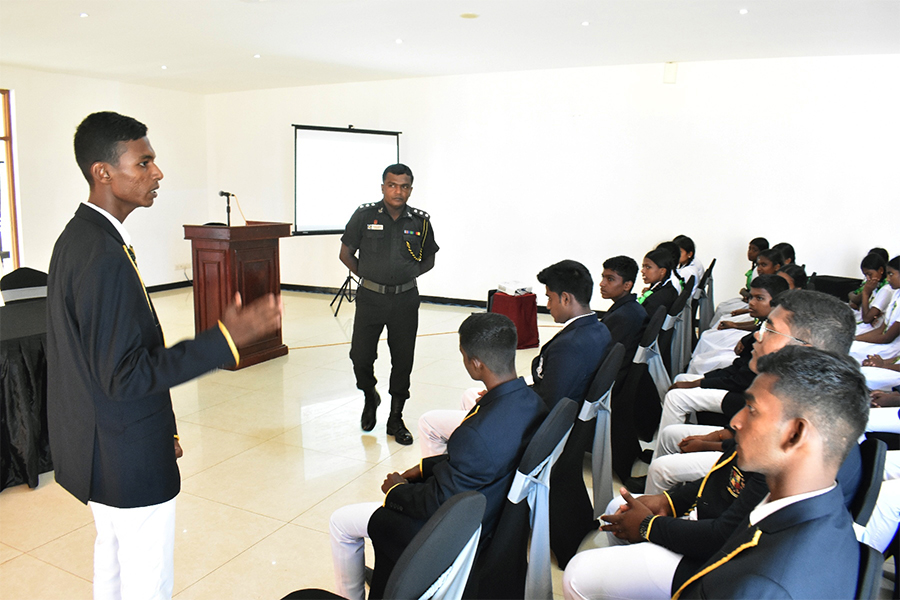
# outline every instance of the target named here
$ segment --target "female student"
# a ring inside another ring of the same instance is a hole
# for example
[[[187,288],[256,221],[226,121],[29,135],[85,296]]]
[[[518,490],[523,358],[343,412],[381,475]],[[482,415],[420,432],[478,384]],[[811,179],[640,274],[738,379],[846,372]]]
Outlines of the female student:
[[[850,355],[862,363],[869,355],[894,356],[900,353],[900,256],[895,256],[887,265],[887,280],[893,292],[890,302],[885,310],[882,325],[872,330],[857,336],[851,347]]]
[[[664,248],[657,248],[647,253],[642,261],[641,274],[644,281],[648,286],[638,299],[650,318],[659,306],[664,306],[667,312],[671,307],[679,293],[670,280],[675,267],[675,260],[670,251]]]
[[[857,336],[878,328],[883,324],[883,315],[893,296],[893,290],[887,283],[887,265],[880,255],[872,253],[863,258],[860,266],[864,279],[859,298],[858,308],[854,311],[857,318]]]
[[[740,291],[739,296],[722,302],[718,305],[711,321],[712,324],[716,324],[723,316],[730,313],[734,310],[740,308],[746,308],[750,285],[752,281],[758,274],[756,270],[758,256],[761,251],[769,249],[769,244],[767,239],[762,237],[758,237],[751,240],[748,245],[747,258],[751,263],[751,267],[745,274],[746,285]]]
[[[777,273],[777,275],[785,279],[789,285],[789,289],[805,289],[808,282],[808,277],[803,267],[796,264],[789,264],[783,266]]]
[[[678,235],[672,241],[679,247],[680,255],[676,271],[679,277],[682,281],[687,282],[692,276],[695,277],[695,284],[693,294],[696,296],[697,287],[704,273],[704,266],[695,256],[696,251],[694,242],[690,237],[683,235]]]

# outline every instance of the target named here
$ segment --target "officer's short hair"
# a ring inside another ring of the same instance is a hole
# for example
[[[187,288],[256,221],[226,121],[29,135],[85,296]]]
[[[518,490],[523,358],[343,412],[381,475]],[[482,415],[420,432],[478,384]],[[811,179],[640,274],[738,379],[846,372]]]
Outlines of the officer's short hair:
[[[621,255],[607,259],[603,264],[603,268],[611,270],[617,273],[622,278],[624,282],[635,282],[639,268],[635,260],[627,256]]]
[[[459,326],[460,347],[470,359],[476,358],[486,365],[489,370],[496,374],[515,373],[515,359],[518,340],[515,326],[511,319],[498,313],[473,313]]]
[[[803,418],[809,420],[822,438],[826,462],[831,465],[839,466],[862,434],[867,423],[869,410],[869,396],[865,378],[861,373],[858,365],[848,356],[842,356],[810,347],[792,345],[760,358],[758,362],[758,376],[771,375],[776,378],[771,392],[782,401],[783,419]]]
[[[537,274],[538,281],[547,286],[548,290],[560,295],[564,292],[570,293],[578,303],[584,306],[588,306],[592,297],[593,283],[590,273],[584,265],[574,260],[564,260],[547,267]]]
[[[409,176],[410,180],[410,184],[412,184],[414,179],[413,174],[410,168],[403,164],[398,163],[389,166],[384,170],[382,178],[383,184],[386,179],[386,176],[388,173],[396,175],[405,175]]]
[[[113,165],[117,165],[123,149],[118,142],[126,142],[140,139],[146,136],[147,128],[144,124],[130,117],[113,112],[97,112],[86,117],[77,128],[74,138],[74,148],[76,161],[90,186],[93,187],[93,178],[91,174],[91,166],[97,162],[104,162]]]
[[[856,320],[849,306],[835,297],[818,291],[794,289],[779,294],[778,303],[782,310],[786,311],[785,318],[791,329],[791,335],[804,341],[817,348],[843,355],[849,353],[850,347],[855,337]]]

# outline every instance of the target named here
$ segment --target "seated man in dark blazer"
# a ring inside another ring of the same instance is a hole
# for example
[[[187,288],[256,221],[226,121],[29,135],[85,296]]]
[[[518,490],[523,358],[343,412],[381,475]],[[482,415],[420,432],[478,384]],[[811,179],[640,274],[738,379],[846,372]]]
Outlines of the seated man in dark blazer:
[[[638,271],[638,265],[632,258],[625,256],[616,256],[606,260],[603,264],[603,270],[599,286],[602,298],[614,301],[612,305],[601,319],[610,331],[612,344],[622,343],[625,351],[622,367],[615,383],[620,385],[624,379],[623,375],[633,360],[641,339],[648,317],[643,305],[637,302],[637,296],[632,291]]]
[[[54,246],[48,276],[47,399],[49,438],[57,483],[92,509],[97,532],[94,548],[94,598],[122,598],[122,590],[130,590],[126,597],[167,598],[172,597],[175,500],[181,485],[176,460],[181,454],[169,389],[221,366],[235,365],[240,359],[238,350],[280,328],[282,304],[270,295],[242,308],[239,302],[228,307],[217,326],[167,348],[150,296],[145,289],[124,220],[137,208],[153,206],[163,175],[147,136],[147,127],[133,118],[107,111],[87,116],[77,128],[74,143],[76,160],[90,186],[87,202],[80,204]]]
[[[390,473],[381,488],[385,495],[383,504],[374,502],[346,506],[333,513],[330,524],[337,593],[351,600],[362,600],[364,596],[364,537],[371,537],[376,553],[376,565],[370,598],[380,598],[390,572],[403,550],[439,506],[455,494],[470,490],[484,494],[487,501],[483,522],[482,538],[489,536],[497,522],[518,465],[529,442],[548,412],[544,402],[514,371],[517,336],[514,324],[508,317],[493,313],[477,313],[468,317],[459,328],[460,348],[465,368],[471,377],[485,384],[487,391],[449,438],[446,454],[426,458],[402,474]]]
[[[567,397],[578,402],[582,401],[610,345],[610,333],[607,327],[599,321],[596,314],[589,306],[593,291],[593,279],[584,264],[571,260],[564,260],[542,270],[537,276],[538,281],[544,284],[547,297],[547,307],[555,322],[564,324],[564,328],[542,347],[540,353],[532,362],[532,388],[541,396],[548,408],[552,408],[561,398]],[[419,420],[420,441],[423,457],[443,453],[448,438],[477,400],[480,390],[472,389],[463,394],[462,410],[435,410],[426,412]]]

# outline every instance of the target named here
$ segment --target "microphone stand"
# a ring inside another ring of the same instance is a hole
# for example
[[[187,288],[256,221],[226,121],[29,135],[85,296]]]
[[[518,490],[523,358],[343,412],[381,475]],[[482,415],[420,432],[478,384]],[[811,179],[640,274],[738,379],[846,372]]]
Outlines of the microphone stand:
[[[226,197],[226,223],[229,228],[230,226],[230,216],[231,212],[230,201],[231,194],[227,194]]]
[[[335,295],[329,306],[333,306],[336,300],[338,304],[334,311],[334,317],[337,317],[343,300],[346,298],[348,302],[353,302],[355,294],[353,293],[352,286],[354,282],[358,285],[359,282],[354,279],[352,273],[348,269],[348,275],[340,289]]]

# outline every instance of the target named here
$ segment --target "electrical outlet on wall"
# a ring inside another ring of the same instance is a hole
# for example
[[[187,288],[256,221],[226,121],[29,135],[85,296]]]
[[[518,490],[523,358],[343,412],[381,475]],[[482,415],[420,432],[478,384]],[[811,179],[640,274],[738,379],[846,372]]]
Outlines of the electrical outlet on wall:
[[[175,266],[175,270],[178,271],[185,271],[192,268],[192,264],[190,263],[184,263],[182,264],[176,264]]]

